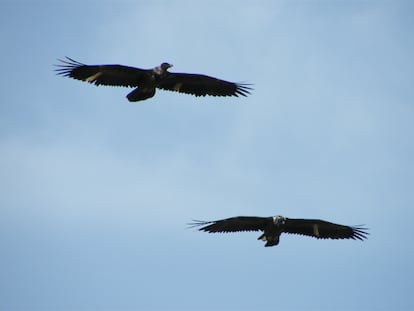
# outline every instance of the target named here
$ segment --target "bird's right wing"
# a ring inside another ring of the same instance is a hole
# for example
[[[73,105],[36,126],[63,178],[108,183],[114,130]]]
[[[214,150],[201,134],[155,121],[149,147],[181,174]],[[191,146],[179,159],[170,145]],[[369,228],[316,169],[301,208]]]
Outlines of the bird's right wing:
[[[229,232],[250,231],[263,231],[269,218],[262,217],[238,216],[240,217],[234,217],[221,220],[213,221],[201,221],[195,220],[189,224],[192,227],[202,227],[198,230],[212,233],[225,233]]]
[[[96,85],[123,86],[126,87],[138,87],[146,78],[151,72],[151,70],[142,69],[120,65],[86,65],[67,57],[66,60],[60,60],[60,64],[55,66],[60,67],[55,71],[60,75],[95,84]]]
[[[320,239],[354,239],[363,240],[367,238],[368,233],[366,228],[362,226],[347,226],[329,222],[317,219],[298,219],[286,218],[283,232],[294,234],[298,234],[303,235],[314,237]]]
[[[250,84],[242,83],[235,83],[215,78],[210,76],[199,74],[175,73],[169,73],[166,77],[159,82],[158,87],[165,90],[176,91],[182,93],[191,94],[197,96],[204,96],[208,95],[213,96],[247,96],[252,89]]]

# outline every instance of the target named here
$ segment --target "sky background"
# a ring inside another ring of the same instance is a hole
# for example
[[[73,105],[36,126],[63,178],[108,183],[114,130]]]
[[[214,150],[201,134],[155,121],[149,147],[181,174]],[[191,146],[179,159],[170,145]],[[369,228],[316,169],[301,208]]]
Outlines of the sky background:
[[[414,213],[414,60],[414,6],[412,1],[227,1],[44,1],[2,0],[0,6],[1,67],[0,122],[0,310],[378,310],[414,310],[414,247],[411,230]],[[66,55],[85,64],[121,64],[150,69],[165,61],[175,65],[170,71],[208,74],[231,81],[254,83],[254,90],[248,98],[200,98],[159,90],[154,98],[133,105],[126,100],[127,88],[98,87],[55,75],[53,64]],[[278,247],[264,248],[258,232],[214,235],[187,228],[192,219],[213,220],[241,215],[268,216],[279,215],[294,218],[317,218],[347,225],[364,224],[371,230],[367,241],[321,241],[306,237],[283,235]]]

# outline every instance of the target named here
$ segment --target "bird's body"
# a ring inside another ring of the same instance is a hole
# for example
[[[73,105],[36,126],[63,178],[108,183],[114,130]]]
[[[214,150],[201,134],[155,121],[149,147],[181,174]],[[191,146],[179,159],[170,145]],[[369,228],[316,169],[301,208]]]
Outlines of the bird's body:
[[[240,216],[214,221],[194,221],[191,225],[195,227],[202,227],[198,230],[213,233],[222,233],[246,231],[263,231],[263,233],[258,239],[266,242],[265,247],[278,245],[280,236],[283,233],[297,234],[309,236],[321,239],[355,239],[362,240],[366,239],[368,234],[365,228],[359,226],[353,227],[337,224],[317,219],[298,219],[288,218],[281,216],[265,217]]]
[[[173,65],[164,63],[152,69],[143,69],[120,65],[86,65],[69,58],[65,60],[60,60],[62,64],[56,65],[61,68],[56,69],[58,74],[98,85],[133,87],[136,88],[126,96],[130,102],[134,102],[144,100],[154,96],[157,88],[172,91],[189,94],[196,96],[246,96],[250,93],[251,87],[247,84],[229,82],[205,75],[198,74],[178,73],[172,73],[167,70]]]

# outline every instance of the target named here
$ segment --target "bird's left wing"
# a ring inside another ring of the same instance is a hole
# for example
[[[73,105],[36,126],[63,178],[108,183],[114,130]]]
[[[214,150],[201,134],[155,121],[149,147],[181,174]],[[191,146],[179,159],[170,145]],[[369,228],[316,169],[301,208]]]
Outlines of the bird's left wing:
[[[192,227],[202,227],[198,230],[213,233],[225,233],[229,232],[250,231],[261,231],[265,229],[266,223],[268,219],[263,217],[258,217],[241,216],[235,217],[214,221],[198,221],[196,220],[189,224]]]
[[[213,96],[247,96],[252,89],[249,84],[229,82],[205,75],[197,74],[175,73],[170,73],[158,83],[158,87],[161,89],[190,94],[197,96],[204,96],[208,95]]]
[[[57,74],[98,85],[120,86],[129,87],[138,87],[150,73],[150,70],[120,65],[86,65],[67,57],[65,60],[60,60],[61,63],[57,65],[58,69],[56,68]]]
[[[326,239],[355,239],[362,240],[366,239],[368,234],[367,229],[361,226],[354,226],[354,227],[337,224],[321,220],[315,219],[294,219],[286,218],[283,232],[310,236],[317,238]]]

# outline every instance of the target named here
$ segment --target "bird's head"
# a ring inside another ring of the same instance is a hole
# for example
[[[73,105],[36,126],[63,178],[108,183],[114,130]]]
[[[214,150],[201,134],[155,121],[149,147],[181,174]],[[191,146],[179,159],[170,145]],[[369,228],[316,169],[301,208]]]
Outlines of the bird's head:
[[[285,223],[285,217],[278,215],[274,216],[273,217],[273,222],[276,226],[281,225]]]
[[[161,64],[161,65],[154,68],[153,71],[156,75],[160,76],[164,76],[166,73],[168,68],[172,67],[174,65],[165,62]]]
[[[160,65],[160,66],[163,71],[167,70],[169,68],[173,67],[173,65],[165,62]]]

